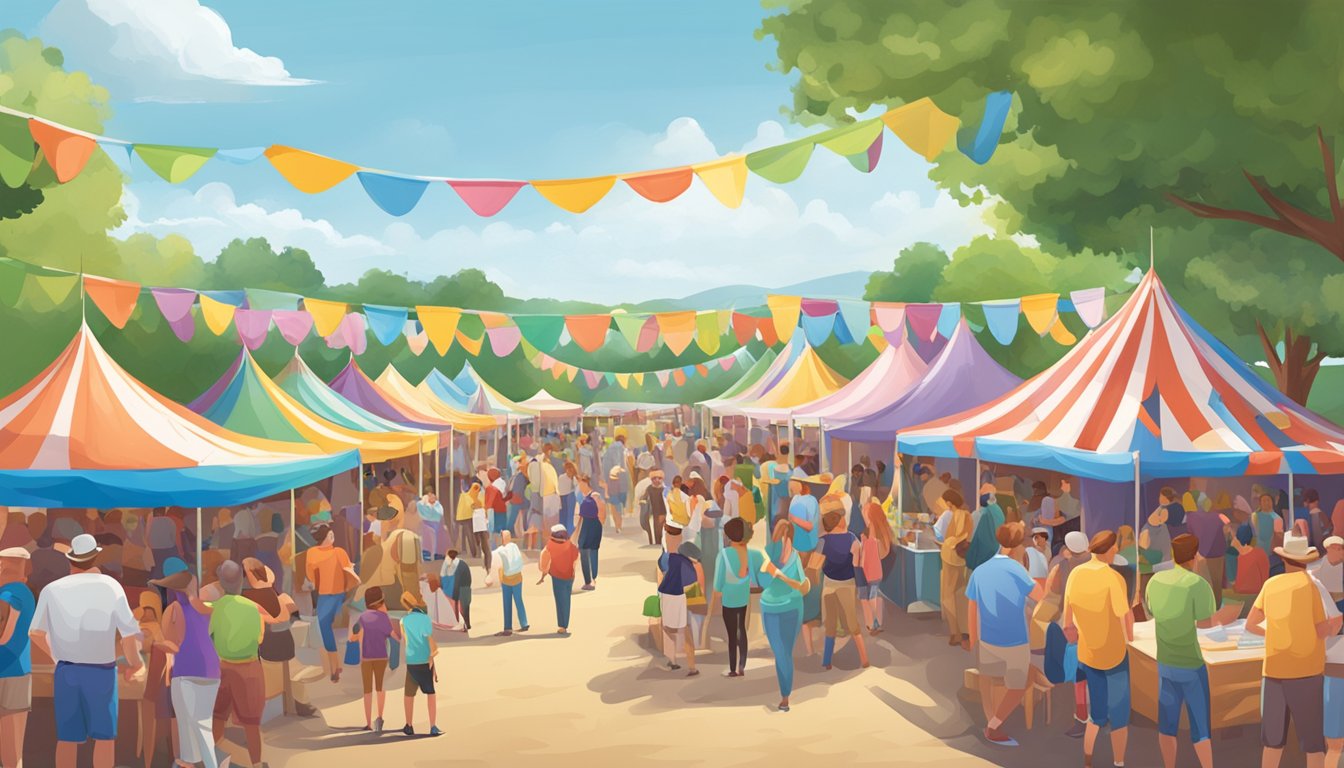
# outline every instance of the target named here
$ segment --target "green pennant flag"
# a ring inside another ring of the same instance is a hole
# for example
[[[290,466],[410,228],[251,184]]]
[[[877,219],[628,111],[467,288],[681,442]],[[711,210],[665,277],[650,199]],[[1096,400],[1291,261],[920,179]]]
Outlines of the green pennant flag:
[[[0,304],[11,307],[16,306],[25,283],[26,272],[21,265],[11,260],[0,258]]]
[[[166,181],[174,184],[183,182],[192,176],[210,159],[217,153],[218,149],[142,144],[136,144],[133,150],[149,168]]]
[[[33,166],[36,155],[36,145],[33,139],[26,119],[8,114],[0,114],[0,181],[10,188],[17,188],[25,183]]]
[[[47,309],[62,305],[69,297],[80,281],[77,275],[42,270],[42,272],[30,272],[25,280],[24,299],[29,305],[39,309]]]
[[[718,311],[699,312],[696,317],[696,338],[697,346],[707,355],[714,355],[719,350],[721,339]]]
[[[815,146],[813,138],[808,138],[750,153],[746,157],[747,167],[757,175],[775,183],[786,183],[797,179],[806,167]]]
[[[614,316],[618,332],[627,343],[632,351],[636,351],[639,337],[647,320],[647,316],[641,315],[618,314]]]
[[[874,118],[827,131],[814,137],[816,143],[842,156],[847,157],[866,152],[885,127],[880,119]]]
[[[298,310],[301,297],[298,294],[264,289],[247,288],[245,291],[248,307],[255,310]]]
[[[552,352],[558,344],[565,327],[565,320],[563,315],[520,315],[513,318],[524,338],[540,351],[545,352]]]

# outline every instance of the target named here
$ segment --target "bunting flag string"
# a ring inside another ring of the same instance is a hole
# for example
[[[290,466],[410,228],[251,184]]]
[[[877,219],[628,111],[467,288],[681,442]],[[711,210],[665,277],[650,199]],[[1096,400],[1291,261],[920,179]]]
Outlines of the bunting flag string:
[[[49,167],[59,183],[67,183],[82,173],[94,151],[100,148],[128,172],[132,154],[161,179],[176,184],[189,180],[213,159],[242,165],[262,157],[293,187],[307,194],[323,193],[354,176],[372,203],[391,216],[403,216],[415,209],[433,183],[445,182],[473,213],[486,218],[500,213],[524,186],[564,211],[581,215],[599,202],[620,182],[647,201],[666,204],[687,192],[696,177],[721,204],[734,209],[742,203],[748,171],[772,183],[789,183],[802,175],[818,145],[844,157],[860,172],[872,172],[881,156],[884,128],[898,137],[905,145],[932,163],[951,143],[963,121],[943,111],[927,96],[893,108],[880,116],[857,121],[783,144],[685,166],[589,177],[558,179],[468,179],[420,174],[403,174],[364,166],[287,145],[235,149],[169,145],[122,140],[83,131],[12,108],[0,107],[0,181],[12,188],[23,184],[39,166]],[[973,138],[959,145],[960,151],[978,164],[987,163],[998,145],[1013,98],[1011,91],[990,92]]]
[[[549,372],[554,380],[565,378],[573,382],[581,376],[590,391],[605,385],[614,384],[625,390],[633,380],[638,387],[643,385],[643,376],[652,372],[664,388],[669,380],[681,387],[693,376],[708,378],[716,369],[725,372],[739,365],[749,365],[753,360],[747,350],[740,348],[731,353],[699,364],[681,366],[656,371],[626,372],[600,371],[573,365],[559,360],[543,352],[537,352],[527,358],[540,371]]]

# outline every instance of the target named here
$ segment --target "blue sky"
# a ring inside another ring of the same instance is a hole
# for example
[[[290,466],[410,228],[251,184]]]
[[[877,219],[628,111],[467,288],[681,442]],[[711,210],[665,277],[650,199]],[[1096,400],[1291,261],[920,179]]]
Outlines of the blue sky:
[[[237,0],[201,4],[196,0],[26,0],[6,13],[6,22],[63,49],[69,67],[86,70],[113,93],[115,116],[106,131],[116,137],[159,143],[238,147],[285,143],[373,167],[421,174],[517,178],[575,177],[680,164],[774,144],[818,129],[792,125],[782,113],[793,77],[769,70],[774,47],[753,37],[764,11],[755,2],[467,2],[418,0],[392,3]],[[586,215],[563,213],[527,189],[496,218],[476,218],[446,186],[433,185],[414,212],[396,219],[376,209],[353,178],[329,192],[310,197],[291,188],[264,161],[236,168],[215,161],[185,185],[167,185],[142,166],[133,167],[125,204],[132,217],[120,232],[184,233],[208,259],[230,238],[263,235],[276,243],[307,248],[332,280],[349,280],[375,265],[423,279],[472,265],[483,269],[514,295],[617,301],[681,295],[727,283],[787,284],[823,274],[886,268],[902,246],[920,239],[954,246],[985,230],[980,211],[960,208],[933,189],[923,160],[892,139],[876,173],[863,175],[821,150],[801,180],[779,187],[752,176],[743,208],[723,210],[699,184],[677,201],[659,206],[643,200],[621,185]]]

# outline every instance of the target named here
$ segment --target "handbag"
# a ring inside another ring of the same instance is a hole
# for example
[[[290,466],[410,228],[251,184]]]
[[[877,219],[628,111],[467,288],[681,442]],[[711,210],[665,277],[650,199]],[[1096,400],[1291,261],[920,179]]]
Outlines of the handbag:
[[[400,643],[394,638],[388,637],[388,655],[389,669],[395,671],[400,665],[400,658],[401,654]]]
[[[344,657],[344,664],[347,666],[358,666],[360,663],[360,644],[358,640],[347,640]]]

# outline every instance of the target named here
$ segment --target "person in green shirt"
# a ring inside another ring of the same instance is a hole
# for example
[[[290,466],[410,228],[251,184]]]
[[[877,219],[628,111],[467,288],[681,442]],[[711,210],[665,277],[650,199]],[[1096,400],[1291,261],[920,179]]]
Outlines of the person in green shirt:
[[[744,674],[748,651],[746,629],[751,587],[759,581],[758,574],[764,563],[764,556],[761,551],[748,549],[747,545],[752,531],[741,518],[733,518],[724,523],[724,534],[730,546],[719,552],[713,578],[713,601],[722,605],[722,616],[729,642],[729,666],[728,677],[740,677]]]
[[[1155,622],[1159,679],[1158,708],[1159,747],[1166,768],[1174,768],[1177,749],[1177,740],[1182,704],[1186,710],[1193,746],[1202,768],[1212,768],[1213,762],[1210,735],[1210,690],[1207,670],[1198,641],[1197,628],[1212,627],[1217,606],[1209,583],[1194,571],[1199,543],[1194,535],[1182,534],[1171,540],[1175,568],[1154,574],[1148,583],[1145,594],[1146,609]]]
[[[221,740],[230,714],[243,727],[251,763],[258,766],[262,761],[262,744],[260,728],[265,700],[265,679],[258,653],[265,631],[263,612],[258,604],[241,596],[245,575],[240,564],[228,559],[217,570],[218,584],[225,594],[209,604],[209,634],[220,661],[220,683],[213,714],[213,733],[217,746]]]

